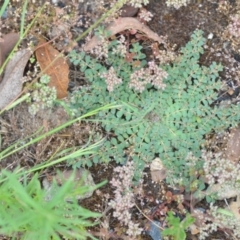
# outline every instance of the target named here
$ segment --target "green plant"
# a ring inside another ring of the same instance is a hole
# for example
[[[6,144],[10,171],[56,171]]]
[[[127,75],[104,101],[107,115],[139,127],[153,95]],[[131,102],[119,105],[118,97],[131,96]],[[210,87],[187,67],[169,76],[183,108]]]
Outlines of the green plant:
[[[29,169],[20,168],[13,172],[9,172],[2,169],[0,176],[0,189],[1,193],[0,200],[1,204],[0,213],[0,234],[19,239],[39,239],[39,235],[43,239],[60,239],[63,237],[70,239],[95,239],[86,231],[86,227],[96,225],[88,218],[95,218],[100,216],[100,214],[92,212],[80,206],[74,196],[81,195],[93,190],[87,186],[84,186],[73,184],[73,176],[64,184],[60,187],[52,186],[57,190],[52,196],[51,201],[47,201],[47,197],[49,193],[42,189],[40,184],[38,171],[57,164],[64,161],[77,158],[82,155],[87,154],[92,154],[97,146],[101,145],[102,141],[98,142],[79,149],[75,147],[65,149],[52,156],[47,160]],[[88,117],[102,110],[106,107],[114,107],[109,105],[90,112],[82,116],[69,121],[39,136],[39,132],[32,136],[28,136],[20,142],[13,144],[0,152],[0,161],[15,153],[51,135],[77,121],[83,120],[83,118]],[[102,186],[104,182],[97,185],[96,188]],[[25,99],[23,96],[18,103]],[[67,199],[71,199],[71,203],[67,202]],[[11,105],[16,106],[15,102]]]
[[[2,7],[0,9],[0,16],[1,18],[8,5],[10,0],[5,0],[3,3]]]
[[[179,217],[175,217],[171,211],[168,212],[167,221],[170,226],[169,228],[165,229],[162,231],[162,235],[164,236],[168,235],[169,236],[173,236],[173,239],[176,240],[185,240],[186,238],[186,232],[185,232],[188,228],[190,226],[194,223],[195,219],[191,217],[192,216],[188,213],[185,218],[181,221]]]
[[[76,198],[72,197],[71,203],[67,202],[66,198],[74,195],[74,185],[72,184],[73,178],[69,178],[55,193],[50,201],[47,201],[46,198],[48,193],[42,189],[37,173],[32,176],[31,181],[27,180],[26,174],[20,174],[16,172],[11,173],[3,170],[0,177],[1,184],[0,187],[1,194],[0,199],[1,204],[0,213],[0,224],[1,228],[0,233],[13,238],[17,237],[21,239],[62,239],[61,236],[70,239],[96,239],[86,231],[86,227],[95,225],[88,219],[98,217],[102,214],[92,212],[80,206]],[[84,187],[78,186],[78,192],[84,193],[88,191],[84,185]],[[22,182],[18,181],[22,178]],[[98,184],[99,188],[102,184]]]
[[[43,75],[42,77],[41,75],[40,81],[33,84],[32,87],[33,92],[31,93],[31,97],[26,101],[30,103],[29,110],[30,114],[34,115],[39,111],[48,108],[53,107],[54,101],[56,101],[57,97],[56,90],[55,88],[52,88],[47,85],[49,83],[50,79],[51,78],[47,75]]]
[[[43,239],[60,239],[63,237],[70,239],[95,239],[86,231],[86,227],[96,225],[88,218],[95,218],[100,216],[100,214],[92,212],[80,206],[73,196],[80,195],[93,190],[87,186],[77,185],[72,184],[73,180],[73,176],[64,184],[60,187],[52,187],[57,190],[50,201],[46,200],[49,193],[42,189],[39,179],[38,171],[55,165],[64,161],[77,158],[82,155],[87,154],[92,154],[97,146],[101,145],[102,141],[98,142],[79,149],[75,147],[65,149],[52,156],[41,163],[29,169],[20,168],[13,172],[9,172],[2,169],[0,176],[0,189],[1,193],[0,200],[0,233],[11,238],[26,239],[39,239],[39,235]],[[69,121],[39,136],[39,132],[11,145],[5,149],[2,149],[0,153],[0,160],[6,159],[9,156],[65,128],[73,123],[84,119],[106,108],[113,107],[109,105],[90,112],[84,115]],[[9,108],[16,105],[26,99],[25,94],[20,100],[11,104]],[[71,203],[67,203],[66,199],[71,199]],[[95,187],[99,188],[104,182]]]
[[[199,59],[204,50],[203,46],[205,42],[202,31],[196,30],[185,47],[181,49],[181,53],[174,63],[159,67],[166,71],[168,76],[164,81],[165,89],[160,91],[154,86],[148,83],[144,85],[145,89],[141,92],[129,87],[131,74],[146,66],[146,61],[140,45],[135,44],[130,50],[134,57],[133,61],[127,62],[121,55],[113,54],[113,48],[117,45],[116,41],[112,41],[109,47],[109,53],[104,65],[84,53],[71,52],[68,58],[76,65],[80,65],[79,70],[83,72],[89,83],[81,89],[73,93],[71,104],[74,114],[80,114],[107,103],[116,103],[121,104],[120,108],[99,112],[98,117],[108,136],[103,146],[99,149],[98,154],[87,157],[76,164],[89,164],[103,162],[108,162],[112,159],[123,165],[128,157],[133,158],[136,169],[136,177],[141,172],[146,163],[151,162],[157,154],[169,170],[168,181],[184,185],[190,190],[191,182],[196,180],[198,175],[197,171],[202,169],[203,161],[197,161],[193,167],[187,158],[189,151],[198,159],[201,155],[201,149],[204,142],[204,135],[213,131],[217,131],[237,124],[240,116],[239,105],[230,105],[226,107],[220,107],[213,104],[217,97],[222,84],[218,77],[218,72],[222,70],[222,66],[214,62],[208,67],[199,65]],[[115,78],[120,78],[123,82],[114,86],[114,91],[108,91],[108,80],[102,77],[108,68],[113,68],[116,74]]]

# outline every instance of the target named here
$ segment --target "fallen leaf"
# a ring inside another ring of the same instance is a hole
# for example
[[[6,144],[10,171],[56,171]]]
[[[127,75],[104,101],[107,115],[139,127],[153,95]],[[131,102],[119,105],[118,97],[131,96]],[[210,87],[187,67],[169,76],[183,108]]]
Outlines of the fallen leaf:
[[[57,92],[57,98],[60,99],[66,97],[68,93],[67,91],[69,82],[69,77],[68,79],[69,71],[69,67],[64,57],[63,56],[59,56],[60,53],[50,45],[50,44],[43,40],[40,40],[36,50],[35,53],[36,53],[36,57],[42,71],[46,74],[50,76],[50,81],[49,86],[51,87],[55,87]]]
[[[111,33],[111,35],[114,35],[125,30],[129,29],[136,30],[143,33],[149,38],[160,43],[162,42],[162,38],[156,33],[154,32],[148,27],[135,18],[131,17],[125,17],[123,18],[119,18],[114,21],[106,28],[106,31]],[[94,36],[84,47],[84,51],[90,51],[99,44],[101,43],[101,39],[100,39],[96,36]]]
[[[230,203],[230,207],[231,211],[235,216],[238,220],[239,222],[240,218],[240,211],[239,213],[240,206],[240,202],[238,201],[234,202],[236,201],[234,201]]]
[[[150,166],[151,175],[152,181],[157,182],[159,182],[165,179],[166,177],[166,173],[167,173],[166,169],[163,164],[161,160],[159,159],[161,158],[155,158],[152,162]]]
[[[6,59],[8,55],[12,50],[18,41],[19,39],[19,34],[17,33],[10,33],[5,35],[4,35],[0,42],[0,68]],[[0,82],[2,79],[2,75],[0,75]]]
[[[6,67],[4,76],[3,80],[0,84],[0,109],[2,109],[5,107],[16,98],[17,98],[20,93],[22,89],[22,79],[24,70],[27,63],[31,55],[31,51],[27,49],[23,49],[23,50],[16,52],[13,56],[9,62]]]
[[[240,158],[240,128],[235,128],[237,129],[232,129],[230,133],[227,145],[226,151],[226,155],[227,159],[233,162],[238,163],[238,162]]]
[[[199,233],[200,231],[198,227],[194,224],[193,224],[189,226],[189,228],[191,232],[192,235],[195,235]]]

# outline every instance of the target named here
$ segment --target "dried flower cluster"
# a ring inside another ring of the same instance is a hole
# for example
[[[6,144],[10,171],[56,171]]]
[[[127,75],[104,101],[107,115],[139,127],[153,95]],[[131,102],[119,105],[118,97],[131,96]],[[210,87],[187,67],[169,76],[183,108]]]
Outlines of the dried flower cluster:
[[[228,27],[229,33],[233,36],[237,38],[239,38],[240,36],[240,16],[238,15],[233,16],[231,18],[232,22]]]
[[[129,162],[124,166],[115,167],[114,172],[117,176],[111,180],[110,183],[115,189],[114,191],[115,197],[114,199],[110,201],[109,205],[114,209],[114,213],[113,216],[117,218],[121,223],[123,225],[128,227],[128,229],[126,233],[130,236],[135,237],[139,235],[142,231],[143,229],[139,227],[139,224],[134,223],[131,219],[131,214],[129,210],[135,205],[134,198],[134,194],[132,190],[132,179],[134,175],[134,169],[133,162]]]
[[[158,50],[157,54],[156,52],[154,53],[156,58],[157,59],[158,59],[160,64],[164,64],[172,62],[176,59],[176,55],[173,51],[167,50]]]
[[[122,79],[118,78],[115,71],[113,67],[109,67],[111,68],[106,72],[101,74],[101,78],[104,78],[106,82],[107,86],[107,90],[110,92],[112,92],[116,86],[122,83]]]
[[[203,240],[207,238],[211,233],[216,232],[218,228],[225,229],[227,228],[231,230],[234,237],[233,239],[239,239],[240,237],[240,223],[238,219],[233,216],[229,216],[225,214],[223,214],[218,211],[220,209],[216,206],[214,206],[211,202],[210,207],[210,209],[207,214],[203,215],[204,217],[200,220],[202,221],[202,225],[199,229],[199,235],[198,240]]]
[[[145,9],[141,9],[139,15],[140,19],[147,22],[151,21],[151,20],[153,16],[153,14]]]
[[[177,55],[174,50],[175,46],[176,45],[171,46],[168,42],[168,37],[166,36],[160,36],[160,45],[164,46],[164,49],[160,50],[159,47],[159,46],[156,42],[151,45],[152,50],[154,57],[158,60],[159,64],[163,65],[168,64],[174,62],[174,61],[177,57]]]
[[[96,59],[100,59],[101,60],[105,58],[108,58],[108,51],[109,43],[108,39],[101,34],[100,35],[99,33],[98,38],[100,38],[100,41],[98,41],[102,44],[99,44],[90,51],[90,53],[94,55],[95,57],[96,55]],[[86,43],[91,39],[89,38],[87,38],[86,41]]]
[[[147,0],[130,0],[129,3],[133,6],[137,8],[140,8],[144,6],[142,5],[146,5],[150,2]],[[128,2],[127,0],[126,3]]]
[[[123,57],[125,57],[127,53],[126,42],[125,42],[126,40],[124,36],[122,34],[119,39],[117,41],[117,45],[112,49],[112,53],[115,55],[119,55]]]
[[[210,49],[211,53],[212,51],[214,55],[226,63],[228,63],[224,66],[224,70],[223,72],[225,75],[225,79],[231,79],[237,83],[239,83],[240,81],[240,62],[235,59],[234,58],[230,52],[226,50],[221,52],[217,52],[213,49]],[[238,55],[237,56],[238,58]]]
[[[234,239],[239,239],[240,237],[240,224],[239,219],[238,219],[233,216],[227,216],[229,215],[219,213],[218,208],[219,207],[212,205],[214,204],[210,204],[210,212],[214,219],[214,223],[213,224],[217,225],[221,228],[225,228],[226,227],[232,230],[233,232]]]
[[[163,79],[166,78],[167,78],[168,74],[163,70],[157,66],[155,62],[154,63],[153,61],[148,63],[149,67],[145,69],[143,68],[140,69],[131,74],[130,78],[129,87],[135,89],[136,91],[143,92],[143,91],[148,83],[152,85],[158,89],[163,89],[167,86],[163,83]]]
[[[183,6],[185,6],[191,1],[189,0],[167,0],[166,2],[167,6],[172,6],[177,9],[178,9]]]
[[[203,240],[207,238],[210,234],[216,231],[219,225],[215,222],[213,220],[211,216],[206,214],[204,214],[200,212],[198,215],[198,220],[202,221],[201,222],[201,226],[199,226],[199,234],[198,238],[199,240]]]
[[[217,153],[215,154],[211,152],[209,152],[203,151],[202,156],[204,160],[204,169],[209,185],[217,183],[226,185],[227,184],[230,186],[234,187],[235,185],[236,189],[239,185],[238,182],[240,181],[240,177],[239,173],[240,169],[240,165],[236,164],[229,160],[225,159],[221,157],[221,153]]]
[[[39,83],[35,83],[33,92],[31,94],[31,98],[27,101],[32,103],[30,105],[28,110],[31,115],[35,115],[38,111],[51,107],[52,107],[53,104],[57,97],[57,93],[55,88],[48,87],[47,85],[50,80],[50,77],[46,75],[43,75],[41,78]]]

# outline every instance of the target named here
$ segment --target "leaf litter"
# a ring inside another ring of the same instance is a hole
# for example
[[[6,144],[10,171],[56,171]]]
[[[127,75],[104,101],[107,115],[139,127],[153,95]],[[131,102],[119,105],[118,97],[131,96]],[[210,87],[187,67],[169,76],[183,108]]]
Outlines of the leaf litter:
[[[41,39],[38,44],[36,51],[35,50],[37,60],[43,73],[44,73],[50,76],[50,82],[48,85],[51,87],[55,87],[57,92],[57,98],[60,99],[66,97],[67,97],[68,93],[67,91],[69,82],[69,77],[68,79],[69,71],[69,67],[67,63],[65,58],[63,56],[59,56],[60,52],[58,51],[51,45],[44,40]]]
[[[18,41],[19,39],[19,34],[17,33],[9,33],[5,35],[0,40],[0,68],[5,61],[8,55],[12,50]],[[0,83],[2,79],[2,73],[0,76]]]
[[[23,84],[22,79],[25,67],[32,53],[29,49],[24,49],[15,53],[12,58],[7,65],[5,70],[4,77],[1,83],[0,84],[0,109],[2,109],[18,97],[22,90],[22,86]]]

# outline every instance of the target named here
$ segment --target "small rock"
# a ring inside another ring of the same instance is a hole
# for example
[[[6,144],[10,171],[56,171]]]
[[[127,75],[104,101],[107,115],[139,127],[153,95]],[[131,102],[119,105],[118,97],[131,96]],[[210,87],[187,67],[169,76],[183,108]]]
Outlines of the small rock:
[[[121,9],[121,12],[120,17],[133,17],[138,13],[139,9],[139,8],[134,7],[130,5],[125,4]]]
[[[213,39],[213,35],[214,37],[213,33],[209,33],[207,37],[209,40]]]
[[[150,235],[153,240],[162,240],[160,226],[161,228],[161,223],[157,221],[151,221],[150,224],[150,229],[151,230],[147,231],[148,235]]]

